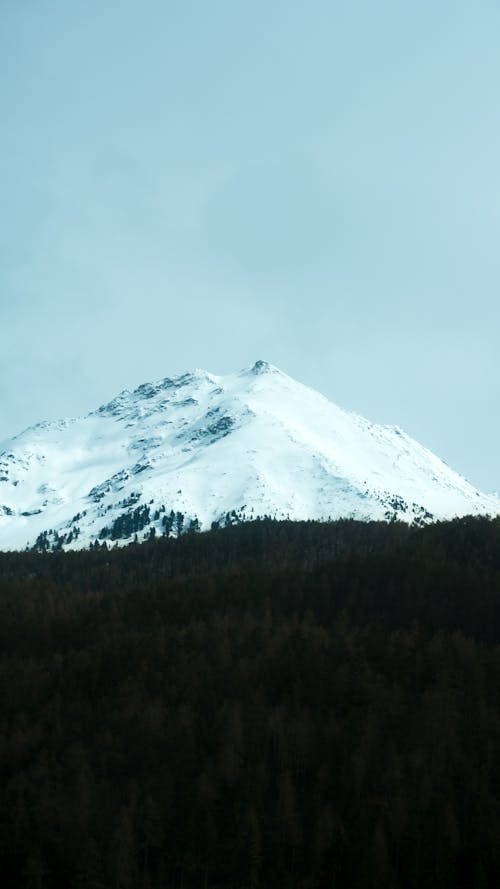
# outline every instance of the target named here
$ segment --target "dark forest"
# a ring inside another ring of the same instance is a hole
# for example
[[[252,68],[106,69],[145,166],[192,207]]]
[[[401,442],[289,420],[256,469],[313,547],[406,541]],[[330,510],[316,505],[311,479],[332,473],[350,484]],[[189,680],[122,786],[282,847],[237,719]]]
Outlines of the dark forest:
[[[264,521],[115,548],[104,541],[88,552],[0,553],[0,864],[3,889],[232,889],[237,887],[387,889],[482,889],[500,884],[500,520],[468,519],[415,529],[396,523],[301,523]]]

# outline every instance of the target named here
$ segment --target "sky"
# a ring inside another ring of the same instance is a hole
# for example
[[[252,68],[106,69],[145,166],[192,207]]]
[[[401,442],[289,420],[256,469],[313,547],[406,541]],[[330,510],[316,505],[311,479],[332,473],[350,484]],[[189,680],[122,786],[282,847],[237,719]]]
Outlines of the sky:
[[[232,373],[263,358],[340,404],[377,422],[397,424],[485,491],[500,491],[500,4],[494,2],[363,0],[140,0],[2,0],[0,11],[0,442],[36,421],[85,414],[124,389],[200,366],[216,374]]]

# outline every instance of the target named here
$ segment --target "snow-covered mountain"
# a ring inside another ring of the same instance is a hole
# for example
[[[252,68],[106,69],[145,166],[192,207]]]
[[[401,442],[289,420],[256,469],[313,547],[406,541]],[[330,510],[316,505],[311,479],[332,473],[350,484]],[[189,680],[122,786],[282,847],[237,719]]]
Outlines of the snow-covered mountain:
[[[155,534],[176,535],[184,531],[266,516],[296,519],[355,518],[422,522],[468,514],[499,514],[500,499],[482,494],[440,460],[397,427],[379,426],[340,408],[267,363],[259,360],[252,368],[224,378],[199,370],[127,391],[83,418],[37,424],[7,442],[0,456],[0,549],[84,547],[96,540],[121,543]]]

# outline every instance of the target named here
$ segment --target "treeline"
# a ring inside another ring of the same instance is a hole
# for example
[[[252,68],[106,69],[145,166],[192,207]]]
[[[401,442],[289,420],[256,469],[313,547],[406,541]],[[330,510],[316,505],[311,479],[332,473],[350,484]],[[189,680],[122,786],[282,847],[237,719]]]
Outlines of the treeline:
[[[175,540],[158,539],[116,550],[104,544],[90,553],[0,553],[0,871],[5,889],[181,889],[374,887],[482,889],[499,885],[500,851],[500,521],[467,519],[416,530],[397,524],[256,522]]]

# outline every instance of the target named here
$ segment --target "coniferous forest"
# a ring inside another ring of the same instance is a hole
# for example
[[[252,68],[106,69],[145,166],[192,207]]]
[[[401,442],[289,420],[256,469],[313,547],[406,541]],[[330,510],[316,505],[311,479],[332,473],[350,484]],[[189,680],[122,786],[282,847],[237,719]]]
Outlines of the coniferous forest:
[[[328,524],[261,521],[116,549],[103,542],[89,552],[0,553],[0,870],[3,889],[229,889],[233,887],[387,889],[497,887],[500,882],[500,520],[468,519],[414,529],[398,524],[339,522]]]

